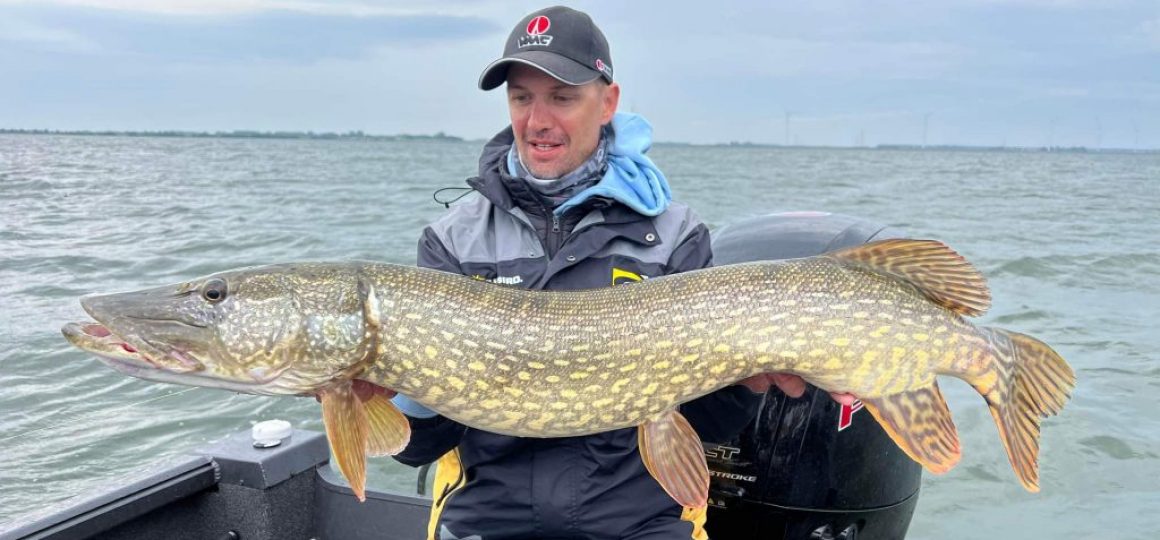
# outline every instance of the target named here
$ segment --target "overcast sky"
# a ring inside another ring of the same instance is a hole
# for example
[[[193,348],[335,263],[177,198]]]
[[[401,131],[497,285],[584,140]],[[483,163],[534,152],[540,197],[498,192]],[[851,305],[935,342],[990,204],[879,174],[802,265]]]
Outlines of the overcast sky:
[[[807,2],[608,1],[570,3],[590,14],[610,39],[616,75],[623,88],[621,108],[643,114],[654,124],[657,140],[705,143],[737,141],[780,143],[790,143],[839,145],[922,142],[925,128],[929,144],[1036,145],[1160,148],[1160,2],[1153,0],[949,0],[927,1],[822,0]],[[155,130],[360,130],[375,134],[444,132],[471,138],[486,138],[507,123],[502,91],[482,92],[475,85],[482,67],[500,55],[506,35],[522,15],[550,4],[494,1],[96,0],[0,0],[0,128]]]

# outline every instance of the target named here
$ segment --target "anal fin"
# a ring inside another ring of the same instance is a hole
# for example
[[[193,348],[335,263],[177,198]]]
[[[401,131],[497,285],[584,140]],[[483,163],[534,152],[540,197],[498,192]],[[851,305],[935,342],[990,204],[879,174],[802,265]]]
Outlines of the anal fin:
[[[961,452],[956,429],[946,402],[935,381],[931,386],[899,394],[875,398],[860,398],[866,409],[870,411],[894,442],[910,457],[933,473],[940,474],[948,471],[960,460]]]
[[[640,425],[638,429],[638,444],[641,456],[647,469],[673,499],[684,507],[702,508],[707,505],[709,481],[709,473],[700,438],[685,418],[675,410],[670,410],[655,420]]]

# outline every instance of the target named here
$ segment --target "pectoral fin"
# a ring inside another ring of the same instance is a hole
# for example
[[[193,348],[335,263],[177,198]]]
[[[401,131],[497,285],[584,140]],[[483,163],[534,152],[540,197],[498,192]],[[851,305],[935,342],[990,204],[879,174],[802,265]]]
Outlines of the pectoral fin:
[[[368,449],[368,420],[366,408],[355,394],[349,382],[345,382],[328,388],[319,393],[327,436],[331,450],[339,470],[349,483],[356,497],[361,501],[365,501],[366,467],[366,456]]]
[[[646,468],[672,498],[685,507],[705,507],[707,503],[709,480],[709,473],[701,442],[695,430],[679,412],[671,410],[655,420],[644,423],[638,429],[638,446]]]
[[[929,387],[900,394],[871,399],[860,398],[866,409],[870,411],[895,443],[910,457],[930,471],[939,474],[944,473],[958,463],[961,455],[957,433],[946,402],[935,382]]]
[[[406,418],[391,401],[381,394],[375,394],[371,399],[363,403],[369,424],[366,454],[373,457],[393,455],[401,451],[407,446],[411,433],[409,423]]]

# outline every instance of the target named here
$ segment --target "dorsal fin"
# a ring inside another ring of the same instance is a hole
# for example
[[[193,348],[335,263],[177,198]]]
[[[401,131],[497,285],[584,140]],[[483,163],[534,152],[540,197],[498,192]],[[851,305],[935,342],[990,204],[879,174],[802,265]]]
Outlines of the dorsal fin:
[[[951,310],[967,316],[980,316],[989,308],[991,302],[989,290],[984,277],[963,257],[941,242],[933,240],[891,239],[840,250],[826,254],[826,256],[859,266],[878,273],[888,275],[914,286],[930,299]]]

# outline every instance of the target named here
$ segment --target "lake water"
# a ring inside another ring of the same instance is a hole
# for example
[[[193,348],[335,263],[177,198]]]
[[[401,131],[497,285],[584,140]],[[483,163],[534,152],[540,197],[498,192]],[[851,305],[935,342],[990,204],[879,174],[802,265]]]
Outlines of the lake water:
[[[119,375],[66,343],[58,331],[65,322],[86,319],[76,300],[82,295],[170,283],[237,266],[285,261],[357,258],[412,264],[420,228],[446,211],[430,195],[473,174],[480,143],[146,138],[0,135],[0,522],[92,490],[158,460],[197,448],[264,419],[285,418],[299,428],[322,430],[318,405],[310,399],[260,397],[150,383]],[[776,210],[821,210],[857,215],[901,228],[913,236],[941,238],[977,265],[990,280],[995,305],[981,321],[1034,335],[1052,345],[1075,367],[1080,383],[1062,415],[1044,422],[1039,495],[1025,492],[1014,478],[984,403],[964,382],[943,380],[965,452],[959,466],[944,476],[924,475],[922,495],[911,527],[911,538],[1153,538],[1160,527],[1160,330],[1160,155],[841,150],[660,146],[651,155],[667,173],[677,198],[691,204],[713,228]],[[372,486],[410,492],[415,472],[385,458],[372,461]]]

